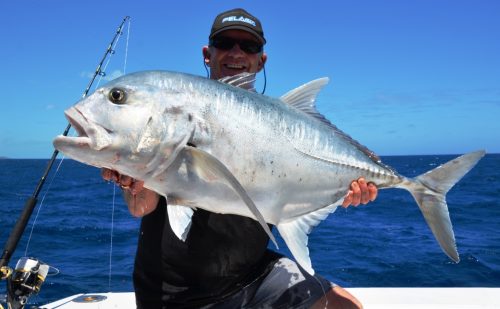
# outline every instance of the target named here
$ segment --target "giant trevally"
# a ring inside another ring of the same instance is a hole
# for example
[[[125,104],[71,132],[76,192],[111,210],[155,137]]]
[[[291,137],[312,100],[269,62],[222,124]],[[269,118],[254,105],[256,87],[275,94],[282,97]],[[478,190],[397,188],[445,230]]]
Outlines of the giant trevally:
[[[237,87],[252,84],[252,75],[243,75],[227,79],[223,82],[185,74],[163,71],[146,71],[123,76],[98,89],[92,94],[65,111],[66,116],[78,133],[78,137],[59,136],[54,141],[54,146],[70,158],[97,167],[105,167],[144,181],[144,186],[167,198],[170,225],[178,237],[184,240],[188,235],[192,213],[198,208],[218,213],[242,215],[258,220],[274,241],[266,223],[275,225],[297,262],[309,273],[314,274],[307,247],[309,231],[341,204],[351,181],[363,177],[380,189],[393,187],[406,189],[413,195],[424,217],[444,252],[455,262],[459,259],[445,196],[449,189],[479,161],[485,151],[479,151],[464,155],[415,178],[406,178],[384,163],[372,152],[335,127],[315,109],[315,99],[321,88],[328,82],[327,78],[317,79],[291,91],[280,98],[273,98]]]

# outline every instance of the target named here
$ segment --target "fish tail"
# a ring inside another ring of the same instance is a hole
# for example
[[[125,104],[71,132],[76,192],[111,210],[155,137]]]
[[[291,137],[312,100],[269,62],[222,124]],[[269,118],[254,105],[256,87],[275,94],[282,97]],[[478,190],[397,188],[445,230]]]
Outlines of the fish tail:
[[[485,151],[478,151],[463,155],[448,162],[411,180],[411,184],[407,187],[415,199],[427,223],[443,251],[454,261],[458,263],[460,261],[446,201],[446,194],[469,170],[473,168],[480,159],[485,155]]]

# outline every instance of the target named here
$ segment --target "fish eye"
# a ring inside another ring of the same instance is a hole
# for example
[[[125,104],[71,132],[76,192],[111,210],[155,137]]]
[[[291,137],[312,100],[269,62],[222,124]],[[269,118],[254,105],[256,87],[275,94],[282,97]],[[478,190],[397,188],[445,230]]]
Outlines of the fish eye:
[[[117,104],[124,104],[126,100],[126,94],[125,90],[118,88],[114,88],[112,89],[111,89],[108,95],[108,98],[112,103]]]

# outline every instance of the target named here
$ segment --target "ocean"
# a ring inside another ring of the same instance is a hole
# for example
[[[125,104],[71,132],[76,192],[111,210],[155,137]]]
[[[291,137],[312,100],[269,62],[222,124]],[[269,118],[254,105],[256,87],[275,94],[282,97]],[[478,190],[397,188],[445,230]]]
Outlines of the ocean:
[[[417,206],[408,192],[396,189],[380,190],[377,200],[365,206],[340,208],[314,229],[309,238],[311,260],[317,273],[342,286],[349,287],[500,287],[500,154],[491,154],[484,157],[448,194],[447,199],[461,260],[458,264],[451,261],[440,249]],[[21,256],[34,257],[53,267],[39,294],[31,298],[30,303],[41,304],[78,293],[133,291],[131,277],[140,220],[129,215],[120,193],[114,184],[103,181],[99,170],[68,159],[57,161],[39,196],[37,207],[9,265],[13,267]],[[3,159],[0,163],[0,243],[5,243],[27,200],[31,196],[49,160]],[[413,177],[454,158],[448,155],[427,155],[423,156],[387,156],[382,158],[385,163],[393,167],[403,175]],[[284,243],[279,239],[280,251],[289,254]],[[5,282],[1,282],[0,295],[5,293]]]

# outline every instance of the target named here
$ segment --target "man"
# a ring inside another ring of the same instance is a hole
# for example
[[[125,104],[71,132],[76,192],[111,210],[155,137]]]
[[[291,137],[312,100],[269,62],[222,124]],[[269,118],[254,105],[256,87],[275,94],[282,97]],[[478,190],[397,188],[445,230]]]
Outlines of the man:
[[[345,308],[360,308],[359,302],[346,291],[319,276],[310,276],[294,262],[266,248],[269,239],[257,221],[242,216],[217,214],[197,209],[193,216],[189,234],[185,242],[179,240],[172,231],[168,223],[165,199],[154,192],[142,187],[144,183],[103,168],[103,179],[116,181],[124,190],[124,196],[132,215],[142,217],[141,228],[135,265],[134,279],[137,307],[142,308],[287,308]],[[234,9],[218,15],[213,24],[209,38],[209,44],[202,49],[205,64],[210,68],[210,79],[217,79],[245,72],[256,73],[262,70],[268,57],[262,48],[266,42],[260,21],[243,9]],[[376,197],[378,188],[362,179],[352,182],[349,193],[343,202],[343,206],[365,204]]]

